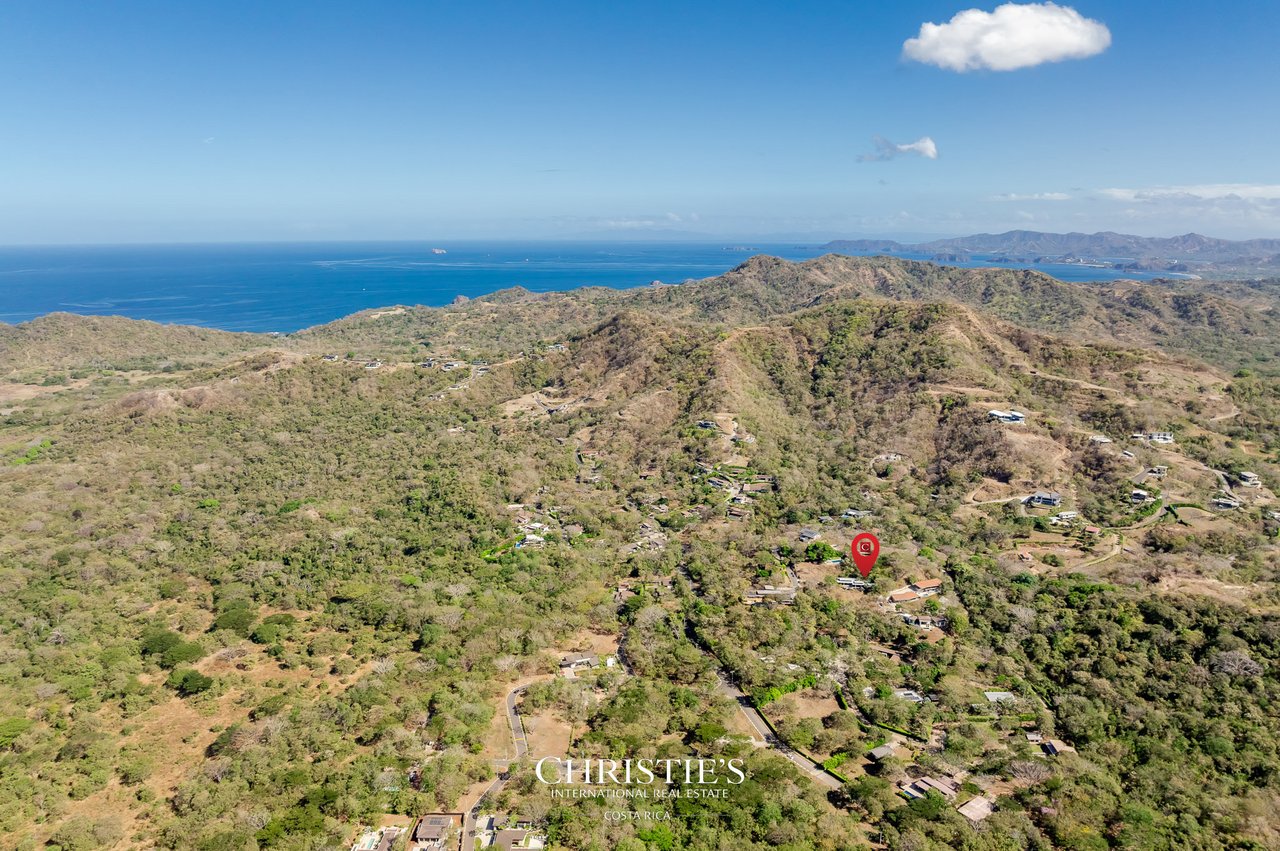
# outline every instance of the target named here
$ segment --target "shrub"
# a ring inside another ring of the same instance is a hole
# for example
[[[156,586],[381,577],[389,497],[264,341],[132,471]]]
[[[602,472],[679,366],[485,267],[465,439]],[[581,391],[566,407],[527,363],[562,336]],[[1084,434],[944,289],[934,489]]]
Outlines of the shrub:
[[[176,690],[184,697],[194,695],[205,691],[212,687],[214,680],[192,669],[175,670],[168,679],[167,684]]]
[[[227,630],[235,633],[243,637],[249,637],[256,619],[255,613],[247,608],[237,606],[237,607],[224,612],[218,616],[211,627],[211,631],[220,630]]]
[[[182,642],[167,649],[161,656],[161,666],[168,668],[174,668],[181,664],[194,662],[204,657],[205,653],[204,649],[198,642]]]

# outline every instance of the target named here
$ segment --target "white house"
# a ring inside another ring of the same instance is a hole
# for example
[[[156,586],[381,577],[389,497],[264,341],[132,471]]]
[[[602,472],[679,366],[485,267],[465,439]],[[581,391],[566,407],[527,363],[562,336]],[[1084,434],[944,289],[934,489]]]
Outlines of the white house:
[[[988,417],[993,420],[1009,424],[1020,424],[1025,423],[1026,417],[1024,413],[1014,410],[1005,410],[993,409],[988,412]]]

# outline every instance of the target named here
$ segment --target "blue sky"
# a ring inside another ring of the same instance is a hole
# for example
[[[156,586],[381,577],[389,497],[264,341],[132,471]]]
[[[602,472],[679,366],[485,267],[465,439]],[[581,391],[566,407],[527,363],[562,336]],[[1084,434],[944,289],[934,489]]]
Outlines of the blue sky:
[[[732,237],[956,234],[1013,228],[1280,237],[1280,169],[1277,165],[1280,3],[1241,2],[1213,8],[1180,0],[1069,3],[1078,41],[976,57],[971,71],[942,67],[969,43],[953,16],[974,7],[979,26],[1015,26],[1005,37],[1039,39],[1045,32],[1012,17],[987,18],[997,3],[808,3],[392,2],[76,2],[7,0],[0,16],[0,243],[665,236],[678,232]],[[936,43],[904,51],[926,22],[945,25]],[[928,138],[938,156],[896,150]],[[1087,55],[1035,64],[1058,49]]]

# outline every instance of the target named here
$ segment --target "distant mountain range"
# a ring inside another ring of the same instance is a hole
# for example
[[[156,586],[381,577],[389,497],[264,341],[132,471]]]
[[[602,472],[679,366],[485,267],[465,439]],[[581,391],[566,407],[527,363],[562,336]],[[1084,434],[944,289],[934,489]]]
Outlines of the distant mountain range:
[[[1171,237],[1146,237],[1112,232],[1086,233],[1052,233],[1022,230],[1015,230],[999,234],[982,234],[911,244],[879,239],[835,240],[822,247],[835,251],[938,254],[943,261],[978,254],[1007,255],[1015,259],[1062,259],[1106,263],[1117,268],[1152,268],[1173,270],[1180,265],[1198,269],[1222,267],[1237,271],[1243,267],[1261,269],[1280,267],[1280,239],[1256,239],[1237,241],[1209,237],[1194,233]]]

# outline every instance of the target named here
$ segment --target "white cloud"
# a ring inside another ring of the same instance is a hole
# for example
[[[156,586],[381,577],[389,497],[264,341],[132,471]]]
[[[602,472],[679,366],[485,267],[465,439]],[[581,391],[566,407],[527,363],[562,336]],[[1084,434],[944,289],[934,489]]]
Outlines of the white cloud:
[[[904,41],[903,54],[905,58],[959,72],[981,69],[1006,71],[1070,59],[1079,59],[1099,54],[1111,44],[1111,33],[1103,23],[1085,17],[1071,7],[1046,2],[1026,4],[1006,3],[989,12],[977,9],[961,10],[946,24],[923,23],[917,37]]]
[[[1280,185],[1270,184],[1200,184],[1196,185],[1179,185],[1142,188],[1108,188],[1100,190],[1099,194],[1108,199],[1131,202],[1186,201],[1236,200],[1241,201],[1280,201]]]
[[[938,150],[936,144],[930,137],[926,136],[914,142],[903,144],[896,144],[891,142],[883,137],[875,136],[873,140],[877,150],[872,154],[865,154],[858,157],[859,162],[887,161],[903,154],[911,154],[934,160],[938,159]]]
[[[993,196],[993,200],[1004,201],[1024,202],[1027,201],[1062,201],[1071,200],[1072,196],[1069,194],[1061,192],[1045,192],[1041,193],[1022,194],[1016,193],[1006,193]]]

